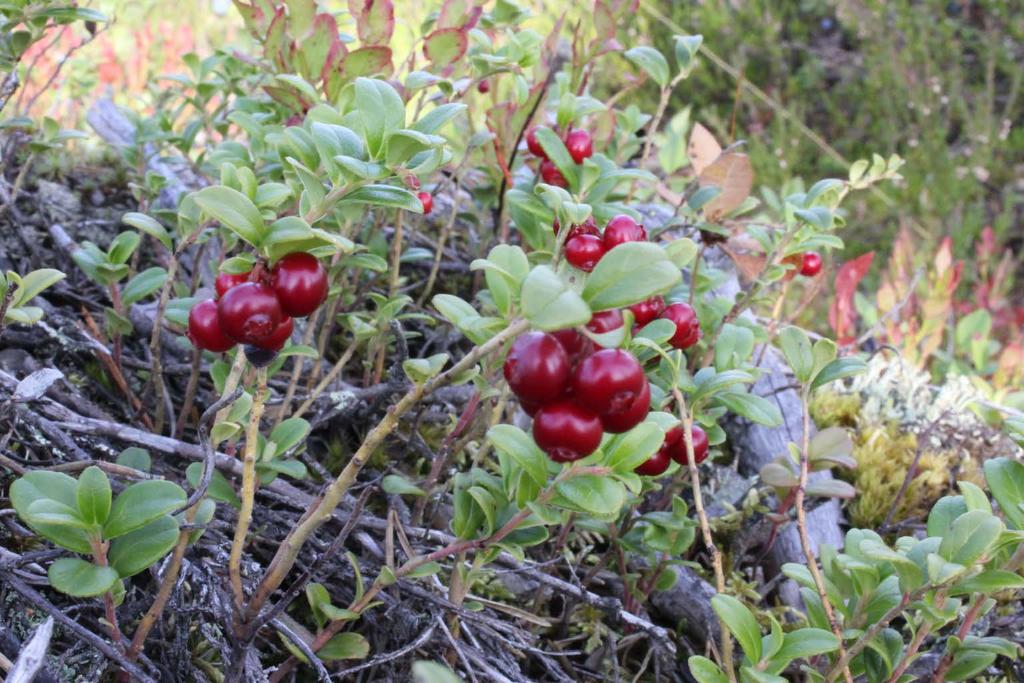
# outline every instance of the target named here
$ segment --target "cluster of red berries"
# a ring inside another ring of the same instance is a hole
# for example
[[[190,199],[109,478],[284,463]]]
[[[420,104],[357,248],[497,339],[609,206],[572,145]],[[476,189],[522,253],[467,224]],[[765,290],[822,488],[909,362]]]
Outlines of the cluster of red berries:
[[[573,266],[585,272],[591,272],[604,255],[616,246],[628,242],[647,241],[647,234],[645,228],[628,215],[621,214],[611,219],[602,232],[597,226],[592,216],[582,223],[572,226],[564,244],[565,259]],[[557,237],[561,229],[557,218],[553,224],[553,229]]]
[[[531,128],[526,135],[527,149],[534,155],[541,159],[540,172],[542,180],[546,183],[564,188],[568,186],[567,181],[554,162],[550,160],[536,136],[536,128]],[[593,142],[590,134],[584,129],[575,129],[568,132],[563,142],[573,161],[577,164],[582,164],[585,159],[593,155]]]
[[[293,332],[293,318],[307,316],[322,304],[328,293],[327,271],[313,255],[298,251],[284,257],[268,272],[259,266],[249,273],[234,274],[220,273],[215,280],[217,298],[200,301],[189,312],[188,337],[197,348],[218,352],[228,351],[238,342],[261,351],[275,353],[283,347]]]
[[[683,350],[690,348],[700,340],[702,335],[700,324],[693,307],[683,301],[667,305],[662,296],[655,296],[628,307],[635,317],[634,333],[657,318],[667,320],[675,325],[675,332],[667,342],[675,348]],[[594,314],[586,327],[594,334],[603,334],[621,328],[624,324],[624,319],[620,310],[615,309]]]

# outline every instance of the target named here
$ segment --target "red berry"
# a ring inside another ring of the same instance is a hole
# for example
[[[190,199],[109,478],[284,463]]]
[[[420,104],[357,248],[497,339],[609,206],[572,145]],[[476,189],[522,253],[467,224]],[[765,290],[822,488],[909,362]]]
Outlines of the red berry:
[[[542,159],[547,159],[547,155],[536,136],[537,127],[533,127],[526,133],[526,139],[528,150],[534,155]]]
[[[227,291],[236,286],[249,281],[250,272],[234,274],[222,272],[217,275],[214,283],[218,298],[223,296]]]
[[[272,334],[284,318],[278,297],[272,287],[259,283],[249,282],[237,286],[228,291],[220,300],[217,306],[218,320],[221,329],[230,337],[239,343],[255,344]]]
[[[490,85],[488,80],[485,79],[478,82],[477,87],[478,92],[485,94],[490,91]]]
[[[617,215],[605,226],[603,237],[605,249],[609,251],[620,244],[633,241],[647,241],[647,233],[643,226],[638,224],[629,215]]]
[[[271,335],[253,344],[255,346],[261,349],[275,352],[281,349],[291,336],[294,329],[294,323],[292,317],[285,317]]]
[[[676,333],[668,342],[677,349],[686,349],[697,343],[701,337],[700,325],[693,307],[681,302],[672,304],[665,308],[659,317],[672,321],[676,326]]]
[[[275,265],[271,272],[271,286],[279,299],[281,308],[286,315],[294,317],[303,317],[315,311],[326,298],[328,291],[328,280],[326,271],[320,262],[312,255],[304,252],[295,252],[285,256]]]
[[[800,270],[800,274],[807,277],[813,277],[819,274],[822,269],[822,257],[817,252],[805,252],[803,255]]]
[[[223,332],[218,321],[218,305],[212,298],[194,304],[189,314],[187,335],[196,348],[217,352],[227,351],[235,345],[234,341]]]
[[[591,320],[586,324],[587,329],[596,334],[602,334],[623,327],[624,321],[621,311],[618,309],[612,309],[592,314]]]
[[[522,400],[538,403],[547,403],[561,398],[569,384],[571,366],[565,350],[554,336],[541,332],[529,332],[518,337],[512,345],[503,367],[505,378],[513,392]]]
[[[658,317],[665,308],[664,299],[660,296],[655,296],[629,307],[629,310],[633,312],[636,324],[641,327],[646,325]]]
[[[677,426],[667,432],[665,442],[662,447],[671,458],[681,465],[687,465],[688,461],[686,445],[682,426]],[[693,425],[692,438],[695,460],[698,465],[707,458],[709,446],[707,434],[699,425]]]
[[[645,377],[644,386],[641,392],[630,406],[623,410],[602,415],[602,423],[605,431],[611,433],[625,433],[643,421],[649,412],[651,399],[650,387]]]
[[[603,349],[583,360],[576,369],[573,386],[575,398],[582,406],[602,416],[631,407],[648,384],[642,367],[637,359],[629,352],[618,349]]]
[[[587,158],[593,155],[593,147],[591,135],[585,130],[577,129],[570,132],[565,139],[565,145],[570,155],[577,164],[581,164]]]
[[[590,340],[584,335],[574,328],[568,328],[551,332],[550,334],[557,339],[565,351],[569,359],[570,363],[574,363],[581,356],[586,355],[590,347]]]
[[[567,240],[579,235],[591,235],[601,238],[601,232],[597,227],[593,217],[589,216],[583,223],[572,225]],[[560,226],[556,217],[553,223],[553,231],[557,238],[560,231]]]
[[[555,462],[570,462],[583,458],[595,451],[600,444],[603,432],[600,418],[577,404],[567,401],[545,405],[535,415],[533,425],[533,437],[538,446]]]
[[[634,469],[635,473],[645,476],[659,476],[667,470],[671,462],[670,458],[663,450],[659,450],[646,461]]]
[[[520,399],[519,402],[522,409],[529,417],[534,417],[539,409],[543,407],[543,404]]]
[[[544,183],[564,188],[568,187],[568,184],[561,172],[552,161],[546,159],[541,163],[540,170],[541,177]]]
[[[600,238],[592,235],[577,235],[570,238],[565,245],[565,256],[567,261],[575,267],[588,273],[592,271],[605,252]]]
[[[433,204],[433,197],[428,191],[421,191],[417,193],[417,197],[421,203],[424,215],[428,215],[432,212]]]

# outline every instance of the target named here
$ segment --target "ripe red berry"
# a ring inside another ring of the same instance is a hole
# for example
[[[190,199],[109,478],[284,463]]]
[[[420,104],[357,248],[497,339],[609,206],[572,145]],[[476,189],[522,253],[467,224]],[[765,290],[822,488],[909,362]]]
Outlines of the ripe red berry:
[[[572,225],[567,240],[579,235],[591,235],[601,238],[601,233],[591,215],[582,223]],[[560,231],[560,224],[556,217],[553,222],[553,231],[557,238]]]
[[[593,147],[591,135],[586,130],[580,129],[570,131],[565,140],[565,145],[570,155],[577,164],[581,164],[587,158],[593,155]]]
[[[212,298],[194,304],[189,314],[187,336],[197,348],[219,353],[230,349],[235,345],[234,341],[224,333],[218,322],[217,304]]]
[[[294,329],[294,323],[292,317],[285,317],[275,330],[267,337],[253,344],[255,346],[261,349],[275,352],[281,349],[291,336]]]
[[[683,428],[680,424],[667,432],[665,441],[662,447],[671,459],[682,465],[688,465],[688,460]],[[707,434],[699,425],[693,425],[692,438],[695,460],[698,465],[707,458],[709,446]]]
[[[672,321],[676,326],[676,332],[669,342],[676,349],[686,349],[697,343],[701,337],[700,325],[693,307],[681,302],[672,304],[665,308],[659,317]]]
[[[570,462],[583,458],[595,451],[600,444],[603,433],[601,421],[597,416],[577,404],[567,401],[545,405],[535,415],[533,425],[533,437],[538,446],[555,462]]]
[[[647,233],[643,226],[638,224],[629,215],[617,215],[605,226],[603,237],[605,250],[609,251],[620,244],[633,241],[647,241]]]
[[[478,92],[485,94],[490,91],[490,85],[489,80],[485,79],[478,82],[477,87]]]
[[[540,172],[543,182],[560,187],[564,188],[568,187],[568,183],[562,173],[552,161],[545,159],[540,166]]]
[[[817,252],[805,252],[802,257],[802,261],[800,269],[800,274],[807,277],[813,277],[819,274],[822,268],[822,257]]]
[[[270,283],[279,300],[282,311],[290,317],[303,317],[315,311],[326,298],[328,291],[328,280],[326,271],[320,262],[312,255],[304,252],[295,252],[285,256],[272,268]]]
[[[641,327],[646,325],[655,319],[661,314],[665,307],[664,299],[660,296],[655,296],[629,307],[629,310],[633,312],[636,324]]]
[[[586,325],[587,329],[596,334],[602,334],[619,328],[624,325],[624,320],[620,309],[612,309],[593,314],[590,321]]]
[[[249,281],[250,272],[235,274],[222,272],[217,275],[214,283],[218,298],[224,295],[227,291],[236,286]]]
[[[249,282],[237,286],[228,291],[220,300],[217,306],[218,320],[221,329],[230,337],[239,343],[254,344],[266,338],[274,332],[284,317],[278,297],[272,287],[259,283]]]
[[[569,328],[551,332],[550,334],[557,339],[565,351],[572,365],[582,356],[587,355],[591,349],[590,340],[584,335],[574,328]]]
[[[423,208],[423,214],[427,215],[432,212],[433,204],[433,197],[428,191],[421,191],[417,193],[417,197],[421,203]]]
[[[562,396],[569,385],[571,366],[565,350],[554,336],[541,332],[528,332],[518,337],[512,345],[503,367],[505,378],[513,392],[522,400],[538,403],[547,403],[558,399]]]
[[[547,155],[536,136],[537,127],[533,127],[526,133],[526,139],[528,150],[534,155],[542,159],[547,159]]]
[[[641,392],[630,406],[623,410],[610,413],[602,416],[602,423],[605,431],[611,433],[625,433],[643,421],[649,412],[651,399],[650,387],[645,377],[643,388]]]
[[[629,352],[618,349],[602,349],[582,361],[576,369],[573,386],[575,398],[582,406],[602,416],[629,408],[642,393],[647,384],[643,369],[638,360]]]
[[[671,462],[670,458],[663,450],[659,450],[646,461],[634,469],[635,473],[645,476],[659,476],[667,470]]]
[[[566,260],[575,267],[588,273],[592,271],[605,252],[602,241],[599,237],[584,234],[570,237],[564,247]]]

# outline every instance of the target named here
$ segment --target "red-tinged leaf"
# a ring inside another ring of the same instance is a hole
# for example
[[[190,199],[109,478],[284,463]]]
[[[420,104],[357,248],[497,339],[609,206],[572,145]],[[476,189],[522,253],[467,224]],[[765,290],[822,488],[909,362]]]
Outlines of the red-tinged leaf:
[[[331,16],[326,14],[317,15],[317,11],[316,0],[285,0],[285,4],[288,8],[289,22],[292,34],[296,38],[303,38],[307,33],[313,29],[315,18],[322,16]]]
[[[362,76],[388,75],[393,71],[392,60],[392,52],[390,48],[383,46],[366,46],[347,53],[341,61],[340,69],[343,82],[348,82]]]
[[[290,56],[291,46],[288,42],[285,33],[287,26],[287,19],[284,6],[275,13],[264,38],[264,55],[273,61],[281,72],[291,72],[291,60]]]
[[[468,47],[468,36],[462,29],[454,28],[443,28],[434,31],[425,38],[424,45],[424,54],[434,66],[449,67],[464,55]]]
[[[241,16],[246,27],[253,35],[260,36],[266,34],[266,16],[259,7],[254,4],[245,3],[238,0],[234,0],[234,5]]]
[[[342,86],[344,82],[342,78],[342,62],[348,51],[344,43],[335,37],[324,63],[321,75],[325,94],[330,102],[336,102]]]
[[[482,7],[477,5],[473,0],[444,0],[436,25],[437,29],[450,28],[458,28],[467,31],[474,27],[482,12]]]
[[[316,16],[312,29],[307,38],[299,42],[299,49],[296,61],[299,73],[309,82],[316,83],[322,75],[325,64],[332,49],[335,44],[341,44],[338,38],[338,29],[334,16],[324,13]]]
[[[357,24],[357,32],[360,39],[365,45],[381,45],[389,42],[392,36],[395,24],[393,0],[348,0],[349,9]]]
[[[606,0],[595,0],[594,7],[594,24],[597,35],[595,42],[602,42],[614,39],[617,31],[617,23],[613,11]]]
[[[861,256],[846,262],[838,269],[835,281],[836,294],[833,302],[829,310],[829,323],[835,332],[840,345],[852,343],[854,336],[856,318],[856,310],[854,304],[854,297],[857,286],[867,273],[873,261],[874,252],[869,252]]]
[[[275,86],[264,86],[264,90],[276,101],[280,102],[293,112],[304,112],[308,110],[311,105],[295,90],[289,87]]]

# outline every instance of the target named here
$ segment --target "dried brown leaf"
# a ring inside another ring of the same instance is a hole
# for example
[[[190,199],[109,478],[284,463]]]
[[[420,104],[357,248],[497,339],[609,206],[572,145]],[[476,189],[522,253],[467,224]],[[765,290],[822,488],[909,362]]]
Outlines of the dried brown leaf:
[[[721,155],[722,148],[712,134],[701,123],[695,123],[692,129],[687,149],[688,156],[695,175],[699,175]]]
[[[720,188],[721,192],[704,206],[705,217],[710,221],[717,221],[730,212],[740,207],[750,194],[753,184],[753,170],[748,155],[736,152],[725,152],[701,172],[698,179],[701,187],[715,186]]]

